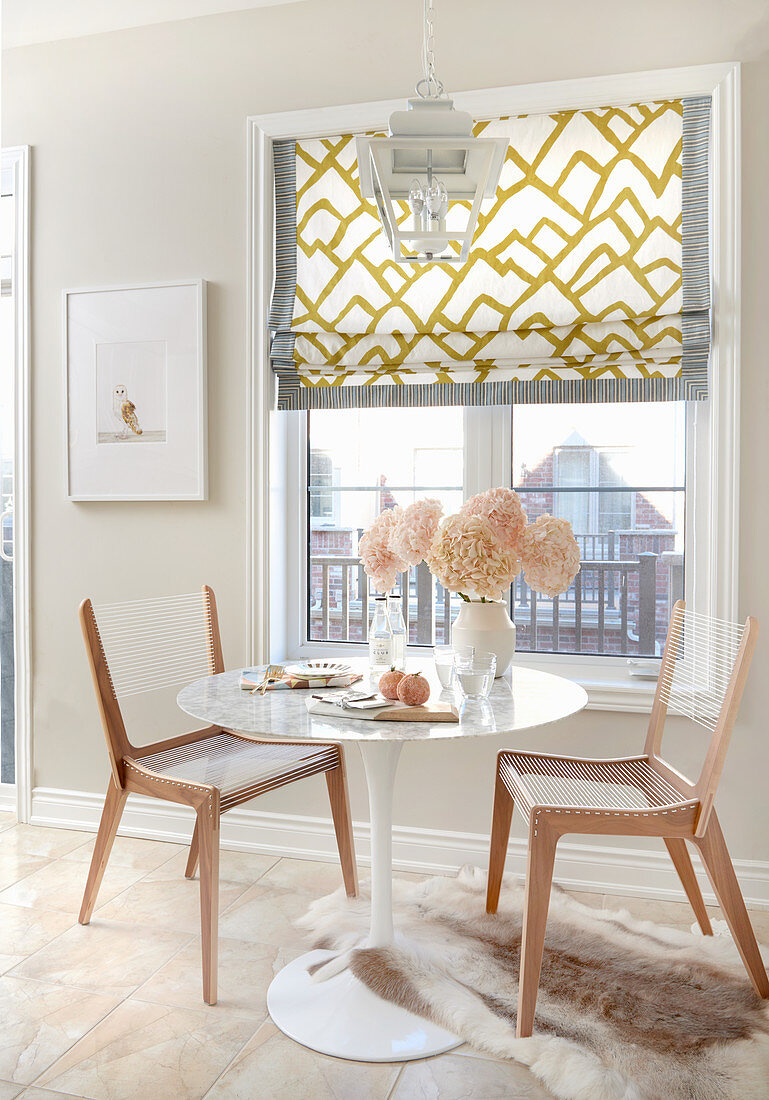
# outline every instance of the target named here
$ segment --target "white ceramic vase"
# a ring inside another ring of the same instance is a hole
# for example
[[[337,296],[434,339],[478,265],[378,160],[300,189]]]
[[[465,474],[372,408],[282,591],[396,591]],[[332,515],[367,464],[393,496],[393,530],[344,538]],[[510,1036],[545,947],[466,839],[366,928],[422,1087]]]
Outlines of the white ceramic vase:
[[[477,651],[494,653],[497,659],[496,668],[497,678],[506,672],[512,661],[515,650],[516,628],[509,615],[504,602],[472,600],[462,603],[458,616],[452,626],[452,645],[457,646],[473,646]]]

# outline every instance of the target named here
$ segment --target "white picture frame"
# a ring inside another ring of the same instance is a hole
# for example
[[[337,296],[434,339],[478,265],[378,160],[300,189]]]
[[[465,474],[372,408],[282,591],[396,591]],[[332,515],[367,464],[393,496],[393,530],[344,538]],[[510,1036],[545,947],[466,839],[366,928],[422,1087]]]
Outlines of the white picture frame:
[[[108,287],[71,289],[63,291],[63,347],[66,423],[66,494],[69,501],[207,500],[206,282],[199,279]]]

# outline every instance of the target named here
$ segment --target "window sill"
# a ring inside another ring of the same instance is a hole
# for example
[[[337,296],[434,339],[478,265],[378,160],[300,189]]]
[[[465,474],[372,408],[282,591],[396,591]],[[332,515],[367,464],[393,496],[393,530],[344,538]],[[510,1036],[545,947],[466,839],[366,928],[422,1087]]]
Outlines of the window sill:
[[[592,657],[588,656],[517,652],[514,659],[517,664],[562,676],[580,684],[587,691],[589,699],[587,709],[631,713],[650,713],[657,682],[628,677],[626,657]],[[288,659],[297,660],[321,657],[347,657],[364,655],[365,646],[358,643],[351,644],[314,642],[301,645]],[[415,657],[425,655],[424,647],[408,647],[407,654]]]
[[[638,679],[630,677],[627,672],[627,657],[595,657],[574,655],[544,654],[532,654],[517,652],[515,658],[516,663],[567,678],[581,685],[588,693],[588,710],[597,710],[649,714],[656,689],[656,680]]]

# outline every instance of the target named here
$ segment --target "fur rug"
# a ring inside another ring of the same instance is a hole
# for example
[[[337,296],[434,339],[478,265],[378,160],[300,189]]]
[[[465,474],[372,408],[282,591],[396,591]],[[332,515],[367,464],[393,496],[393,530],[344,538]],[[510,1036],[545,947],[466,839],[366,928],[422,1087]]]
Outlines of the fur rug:
[[[731,939],[690,934],[633,919],[628,913],[587,908],[555,887],[551,901],[534,1033],[530,1039],[515,1039],[523,887],[506,876],[497,916],[485,914],[486,872],[464,867],[456,879],[434,878],[418,883],[395,880],[396,944],[388,949],[364,948],[371,902],[366,883],[358,899],[347,899],[341,890],[314,903],[299,923],[314,933],[318,948],[353,951],[351,969],[377,994],[436,1022],[486,1053],[522,1062],[561,1100],[757,1100],[769,1097],[769,1007],[754,994]]]

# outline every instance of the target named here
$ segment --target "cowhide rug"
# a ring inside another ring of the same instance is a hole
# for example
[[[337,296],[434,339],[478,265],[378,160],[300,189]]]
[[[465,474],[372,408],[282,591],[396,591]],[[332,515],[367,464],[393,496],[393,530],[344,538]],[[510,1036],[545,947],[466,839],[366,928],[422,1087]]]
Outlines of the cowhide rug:
[[[396,944],[388,949],[364,948],[371,904],[366,883],[358,899],[346,899],[342,890],[315,902],[299,923],[314,933],[317,947],[353,951],[352,971],[376,993],[447,1028],[481,1051],[524,1063],[561,1100],[757,1100],[769,1097],[769,1008],[754,994],[730,937],[704,937],[633,919],[626,911],[592,910],[554,887],[550,908],[534,1032],[530,1039],[515,1039],[523,886],[506,876],[497,916],[485,914],[486,872],[465,867],[455,879],[435,877],[423,882],[394,881]]]

